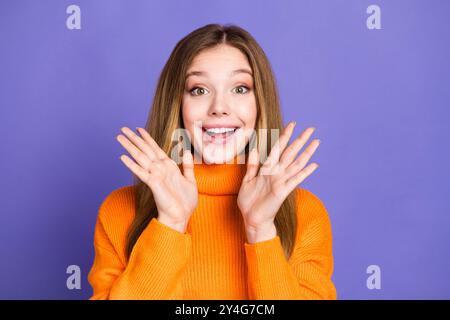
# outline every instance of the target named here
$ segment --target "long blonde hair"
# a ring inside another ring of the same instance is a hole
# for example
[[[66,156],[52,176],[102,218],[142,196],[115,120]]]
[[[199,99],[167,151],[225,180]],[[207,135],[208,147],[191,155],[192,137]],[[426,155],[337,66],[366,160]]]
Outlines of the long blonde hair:
[[[159,78],[150,113],[145,128],[163,150],[169,155],[172,149],[177,142],[172,140],[172,133],[178,128],[183,128],[183,124],[181,110],[183,93],[185,86],[185,74],[193,59],[200,51],[222,44],[230,45],[240,50],[247,58],[252,69],[254,77],[254,85],[257,108],[257,116],[255,129],[258,141],[266,141],[262,145],[267,147],[265,154],[269,154],[273,143],[268,134],[261,134],[259,129],[268,132],[272,129],[282,130],[283,126],[279,100],[275,79],[269,62],[263,50],[249,33],[240,27],[232,25],[209,24],[195,30],[180,40],[176,45],[164,67]],[[125,250],[125,255],[128,259],[137,240],[152,218],[158,216],[157,208],[150,188],[133,174],[136,210],[134,219],[129,228]],[[290,257],[295,243],[297,224],[295,192],[291,192],[285,200],[279,210],[274,221],[286,258]],[[248,144],[245,151],[248,157]]]

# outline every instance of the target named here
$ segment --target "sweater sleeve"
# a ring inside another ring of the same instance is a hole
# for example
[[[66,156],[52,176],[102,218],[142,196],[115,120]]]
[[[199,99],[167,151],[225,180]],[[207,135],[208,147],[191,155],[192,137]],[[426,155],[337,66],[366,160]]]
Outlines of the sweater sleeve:
[[[95,255],[94,262],[88,277],[89,282],[93,288],[93,295],[90,300],[125,299],[162,299],[167,300],[172,299],[176,300],[183,299],[183,292],[180,279],[181,278],[191,252],[191,235],[187,233],[183,234],[161,223],[154,217],[138,239],[132,251],[128,263],[124,265],[123,260],[117,253],[105,229],[100,213],[95,228],[94,241]]]
[[[333,271],[332,239],[331,226],[326,209],[318,197],[305,189],[296,189],[298,202],[297,207],[298,226],[295,246],[290,258],[286,259],[280,239],[278,235],[271,239],[253,244],[245,243],[248,272],[248,290],[250,299],[261,300],[278,300],[321,299],[333,300],[337,298],[336,290],[331,279]]]

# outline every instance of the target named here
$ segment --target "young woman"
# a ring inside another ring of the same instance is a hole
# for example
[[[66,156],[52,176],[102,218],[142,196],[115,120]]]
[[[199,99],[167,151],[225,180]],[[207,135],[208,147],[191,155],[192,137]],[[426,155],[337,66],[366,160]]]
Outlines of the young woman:
[[[91,299],[336,299],[336,291],[331,279],[333,271],[332,234],[327,211],[319,198],[310,192],[297,186],[319,166],[315,163],[307,164],[320,142],[315,139],[297,156],[315,129],[309,127],[288,146],[296,122],[291,122],[283,129],[276,84],[266,55],[251,35],[238,26],[210,24],[195,30],[179,41],[169,58],[160,76],[146,128],[137,128],[137,133],[125,126],[117,139],[133,158],[122,154],[121,159],[134,176],[136,184],[117,189],[109,194],[100,207],[94,236],[95,258],[88,278],[94,292]],[[174,161],[173,154],[180,142],[172,137],[181,127],[186,133],[181,161]],[[272,139],[271,129],[283,130],[278,139]],[[255,136],[259,143],[257,147],[252,146]]]

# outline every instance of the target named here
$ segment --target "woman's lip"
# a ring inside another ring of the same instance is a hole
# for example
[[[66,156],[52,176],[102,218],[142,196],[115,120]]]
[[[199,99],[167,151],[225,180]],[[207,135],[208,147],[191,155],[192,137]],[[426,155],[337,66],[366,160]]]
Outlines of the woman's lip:
[[[235,131],[241,127],[235,126],[209,126],[203,127],[202,125],[202,130],[205,131],[208,129],[215,128],[234,128],[235,130]]]
[[[235,129],[232,134],[228,135],[224,137],[220,134],[217,136],[210,136],[207,132],[206,134],[206,129],[203,129],[203,135],[202,133],[203,139],[203,141],[210,143],[222,144],[226,144],[236,133],[242,127],[235,127]]]

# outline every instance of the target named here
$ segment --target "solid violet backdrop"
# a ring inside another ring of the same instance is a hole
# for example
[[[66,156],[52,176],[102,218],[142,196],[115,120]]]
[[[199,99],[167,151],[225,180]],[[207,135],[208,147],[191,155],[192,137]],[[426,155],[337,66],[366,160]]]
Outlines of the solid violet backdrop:
[[[320,164],[320,168],[301,185],[318,196],[327,208],[333,227],[335,268],[333,277],[340,299],[450,298],[450,256],[449,155],[450,41],[449,1],[235,1],[55,1],[2,1],[0,5],[0,105],[1,133],[0,298],[87,299],[92,293],[86,277],[93,260],[93,231],[99,205],[112,190],[131,183],[131,174],[118,158],[124,150],[115,139],[121,126],[137,127],[145,125],[158,76],[176,42],[192,30],[209,23],[234,23],[245,28],[256,38],[270,59],[279,85],[284,121],[297,120],[296,135],[309,125],[318,127],[313,136],[323,141],[312,160]],[[66,285],[66,267],[73,264],[81,266],[83,280],[81,290],[67,290]],[[71,3],[81,6],[81,30],[68,30],[66,9]],[[366,7],[375,3],[381,7],[381,30],[368,30]],[[368,290],[366,267],[377,264],[381,269],[381,290]]]

